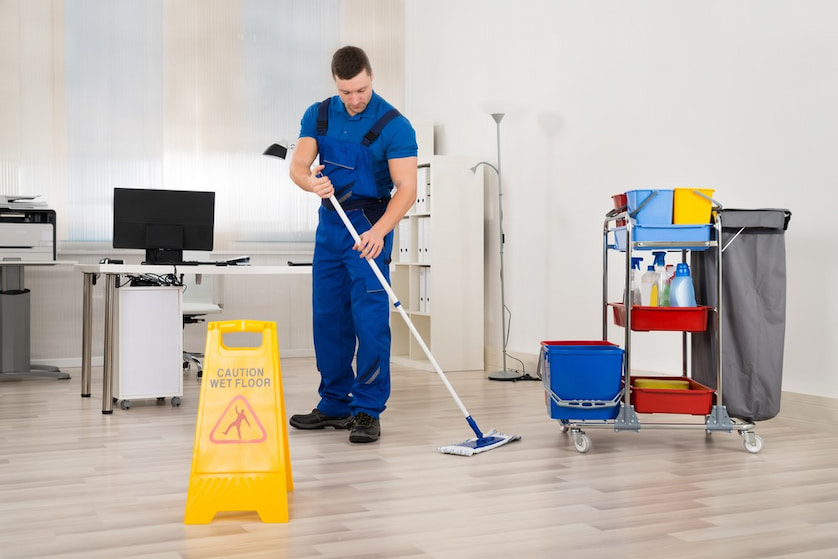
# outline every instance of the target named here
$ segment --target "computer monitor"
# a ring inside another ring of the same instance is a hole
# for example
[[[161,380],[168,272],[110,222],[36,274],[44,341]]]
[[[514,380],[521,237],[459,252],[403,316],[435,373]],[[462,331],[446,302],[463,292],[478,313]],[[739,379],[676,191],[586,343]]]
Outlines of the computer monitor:
[[[213,250],[215,192],[149,189],[114,188],[113,211],[113,248],[145,249],[145,264],[182,264],[184,250],[209,251]]]

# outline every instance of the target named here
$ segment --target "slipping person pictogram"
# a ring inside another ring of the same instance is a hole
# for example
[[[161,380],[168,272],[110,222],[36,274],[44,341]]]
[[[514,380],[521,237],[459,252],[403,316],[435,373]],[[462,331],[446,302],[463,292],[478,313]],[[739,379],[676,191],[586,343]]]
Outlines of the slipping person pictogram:
[[[225,436],[234,427],[236,428],[238,439],[241,440],[241,423],[244,421],[250,427],[251,425],[247,418],[244,410],[239,410],[238,406],[235,407],[237,418],[231,422],[223,433]]]
[[[237,395],[232,399],[218,418],[210,433],[210,441],[217,444],[247,444],[264,442],[267,438],[267,432],[259,416],[246,398],[241,395]],[[242,423],[247,423],[243,433]],[[235,433],[232,432],[235,427]]]

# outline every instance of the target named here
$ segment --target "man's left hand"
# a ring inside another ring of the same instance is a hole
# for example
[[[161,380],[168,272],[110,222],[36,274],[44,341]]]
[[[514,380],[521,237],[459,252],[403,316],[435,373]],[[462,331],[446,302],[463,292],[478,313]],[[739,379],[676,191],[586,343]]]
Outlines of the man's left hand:
[[[373,228],[359,235],[360,239],[360,242],[354,245],[354,249],[360,252],[360,258],[372,259],[376,258],[381,252],[384,246],[384,236],[379,233]]]

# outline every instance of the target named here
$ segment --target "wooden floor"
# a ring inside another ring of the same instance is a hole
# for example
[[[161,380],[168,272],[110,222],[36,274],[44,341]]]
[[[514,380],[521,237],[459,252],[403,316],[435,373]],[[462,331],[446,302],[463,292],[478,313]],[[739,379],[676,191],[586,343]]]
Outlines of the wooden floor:
[[[468,439],[472,433],[437,374],[396,368],[389,410],[382,416],[382,440],[371,445],[351,445],[346,431],[289,432],[295,490],[289,496],[290,522],[264,525],[254,513],[221,513],[210,525],[183,525],[200,380],[186,376],[182,407],[135,400],[130,410],[101,415],[101,373],[96,369],[92,398],[81,399],[78,369],[70,381],[34,379],[0,381],[0,558],[16,558],[368,558],[607,558],[838,558],[838,433],[828,430],[805,430],[778,419],[756,425],[766,444],[759,454],[748,453],[739,434],[718,433],[708,437],[702,429],[625,431],[587,430],[593,445],[588,454],[577,453],[570,438],[547,416],[540,382],[490,382],[482,372],[449,374],[452,383],[482,429],[519,434],[523,440],[471,457],[439,454],[435,447]],[[307,412],[314,406],[317,378],[312,359],[285,359],[282,363],[287,412]]]

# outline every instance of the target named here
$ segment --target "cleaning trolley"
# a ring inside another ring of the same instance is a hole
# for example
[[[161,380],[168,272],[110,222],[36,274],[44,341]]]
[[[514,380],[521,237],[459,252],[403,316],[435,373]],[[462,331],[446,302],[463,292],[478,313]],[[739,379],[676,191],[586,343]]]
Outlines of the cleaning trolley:
[[[723,360],[724,323],[721,319],[724,302],[722,220],[721,205],[712,199],[713,189],[678,189],[668,190],[634,190],[613,197],[615,208],[605,215],[603,234],[602,340],[581,342],[543,341],[539,358],[549,415],[560,422],[562,432],[570,433],[577,451],[585,453],[592,447],[585,428],[612,428],[616,431],[639,431],[650,428],[689,429],[740,434],[747,452],[758,453],[764,444],[762,438],[754,432],[755,424],[751,417],[730,417],[724,401]],[[632,337],[635,332],[681,331],[683,357],[681,375],[640,376],[632,374]],[[652,294],[643,293],[643,300],[656,302],[654,306],[642,305],[631,285],[633,258],[653,252],[659,282],[644,282],[644,289],[652,289]],[[623,299],[615,302],[609,299],[609,254],[615,252],[623,254],[625,263]],[[712,274],[713,281],[702,280],[698,305],[689,273],[689,257],[698,254],[703,275]],[[701,344],[693,343],[692,350],[702,352],[702,359],[693,358],[693,363],[700,362],[701,383],[688,368],[688,349],[691,335],[700,336]],[[613,320],[615,326],[623,329],[623,347],[608,342],[609,323]],[[678,256],[678,276],[662,265],[664,254]],[[667,414],[676,418],[670,421],[655,421],[655,414]],[[707,294],[707,286],[713,287],[714,293]]]

